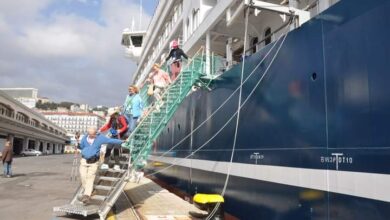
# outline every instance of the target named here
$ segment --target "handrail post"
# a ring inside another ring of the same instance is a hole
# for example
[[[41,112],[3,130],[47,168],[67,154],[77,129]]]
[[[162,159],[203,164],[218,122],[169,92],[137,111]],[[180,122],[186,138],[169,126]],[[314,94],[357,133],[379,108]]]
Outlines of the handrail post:
[[[180,95],[182,91],[183,81],[183,73],[182,72],[179,76],[180,78],[180,82],[179,93]]]
[[[169,107],[168,103],[170,97],[170,93],[168,90],[167,99],[166,100],[167,104],[166,102],[167,105],[165,109],[165,113],[163,118],[164,122],[166,120],[166,116],[168,113],[168,107]]]

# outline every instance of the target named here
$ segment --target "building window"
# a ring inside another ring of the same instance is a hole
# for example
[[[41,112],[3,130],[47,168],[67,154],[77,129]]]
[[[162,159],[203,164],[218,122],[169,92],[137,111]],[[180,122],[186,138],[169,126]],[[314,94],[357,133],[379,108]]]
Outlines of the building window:
[[[12,117],[13,115],[13,110],[11,108],[4,104],[0,103],[0,114],[8,117]]]
[[[30,123],[28,116],[23,113],[19,112],[16,114],[16,119],[23,122],[27,124],[31,124]]]

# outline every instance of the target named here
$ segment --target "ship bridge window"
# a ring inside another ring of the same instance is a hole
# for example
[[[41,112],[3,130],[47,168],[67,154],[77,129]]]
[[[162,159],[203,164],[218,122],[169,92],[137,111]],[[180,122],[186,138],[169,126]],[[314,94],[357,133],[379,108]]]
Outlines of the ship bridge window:
[[[131,36],[131,40],[133,45],[136,47],[140,47],[142,46],[143,36]]]
[[[130,46],[130,40],[128,36],[124,36],[122,39],[122,40],[121,44],[125,46]]]
[[[270,29],[269,27],[265,29],[264,36],[265,40],[263,41],[265,41],[265,45],[267,45],[271,43],[271,27]]]

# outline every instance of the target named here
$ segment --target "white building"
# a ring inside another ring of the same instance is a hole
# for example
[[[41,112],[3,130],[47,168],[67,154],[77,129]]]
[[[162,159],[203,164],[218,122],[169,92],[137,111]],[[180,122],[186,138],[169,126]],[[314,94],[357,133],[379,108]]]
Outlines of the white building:
[[[106,118],[106,112],[102,111],[96,111],[98,110],[94,111],[93,112],[93,113],[100,116],[104,118],[105,116]]]
[[[35,108],[36,104],[36,103],[38,100],[38,89],[32,88],[0,88],[0,90],[4,92],[8,95],[17,100],[26,106],[30,108]]]
[[[81,104],[80,107],[81,111],[88,112],[90,111],[90,106],[87,104]]]
[[[75,104],[70,106],[70,111],[73,112],[82,112],[87,113],[91,111],[91,107],[87,104]]]
[[[39,102],[39,101],[43,104],[45,104],[51,102],[49,98],[45,97],[38,97],[37,101]]]
[[[45,116],[47,118],[53,122],[54,123],[63,128],[68,132],[73,134],[78,131],[81,133],[85,133],[87,132],[87,128],[92,126],[98,128],[99,128],[104,125],[105,121],[106,120],[102,117],[98,115],[92,113],[76,112],[42,112]]]
[[[71,105],[70,107],[70,111],[73,112],[80,112],[81,110],[79,105],[73,104],[75,105]]]

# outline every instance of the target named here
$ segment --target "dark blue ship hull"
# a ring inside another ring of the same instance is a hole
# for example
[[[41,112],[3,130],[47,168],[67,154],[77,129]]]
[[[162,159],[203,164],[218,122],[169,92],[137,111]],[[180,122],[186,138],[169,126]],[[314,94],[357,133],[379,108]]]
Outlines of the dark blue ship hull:
[[[240,219],[292,220],[319,219],[343,220],[390,219],[390,72],[390,19],[387,14],[390,10],[390,0],[343,0],[297,29],[289,33],[267,74],[241,111],[236,149],[232,165],[232,169],[225,197],[225,211]],[[181,140],[208,117],[239,86],[241,65],[237,65],[212,83],[212,91],[198,90],[190,94],[182,104],[157,141],[156,148],[150,159],[161,163],[149,163],[148,170],[153,172],[173,163],[175,158],[187,157],[218,131],[237,109],[238,93],[212,118],[170,153],[163,157],[159,156]],[[173,167],[155,175],[158,179],[190,195],[197,192],[208,193],[221,193],[225,180],[231,153],[236,120],[232,120],[225,129],[202,149]],[[270,63],[276,48],[243,87],[243,100],[247,97]],[[271,48],[272,44],[246,59],[245,78]]]

